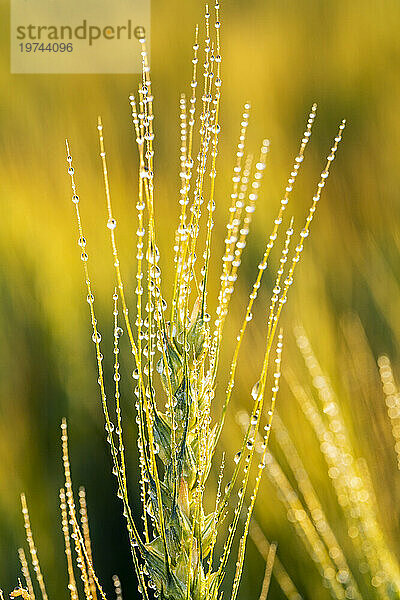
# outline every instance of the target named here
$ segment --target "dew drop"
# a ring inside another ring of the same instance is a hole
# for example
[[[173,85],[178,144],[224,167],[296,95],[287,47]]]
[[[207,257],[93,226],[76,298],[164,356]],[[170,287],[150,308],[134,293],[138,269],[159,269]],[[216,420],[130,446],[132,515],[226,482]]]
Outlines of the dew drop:
[[[254,400],[257,400],[259,391],[260,382],[258,380],[255,385],[254,385],[252,389],[251,394]]]

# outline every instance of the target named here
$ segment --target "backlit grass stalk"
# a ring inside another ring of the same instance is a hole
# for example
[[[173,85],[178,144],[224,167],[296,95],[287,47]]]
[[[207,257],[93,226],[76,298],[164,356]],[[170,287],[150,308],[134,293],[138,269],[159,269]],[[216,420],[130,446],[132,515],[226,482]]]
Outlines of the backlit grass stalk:
[[[349,523],[358,533],[354,536],[355,542],[359,539],[363,541],[362,546],[370,571],[371,581],[379,596],[383,598],[387,596],[387,587],[392,584],[400,594],[400,570],[397,561],[389,549],[386,543],[374,509],[374,502],[363,501],[359,498],[369,498],[369,483],[358,466],[338,400],[328,378],[323,372],[313,352],[309,340],[300,326],[296,331],[298,345],[301,351],[319,397],[330,436],[329,443],[321,448],[325,449],[324,456],[333,463],[330,472],[331,479],[335,486],[339,485],[343,487],[343,491],[339,499]],[[351,461],[345,460],[348,456],[352,457]]]
[[[316,104],[312,107],[298,152],[261,260],[237,339],[225,394],[215,387],[223,339],[224,326],[263,177],[270,142],[263,140],[257,162],[253,166],[253,155],[244,153],[250,106],[245,105],[240,128],[218,298],[213,317],[207,301],[212,245],[213,219],[220,130],[221,70],[219,4],[216,0],[214,24],[207,5],[205,23],[203,82],[198,122],[196,116],[200,29],[195,31],[191,92],[188,109],[185,95],[180,97],[180,215],[174,239],[174,279],[169,320],[157,245],[156,192],[154,184],[154,120],[152,86],[145,42],[140,39],[143,67],[137,98],[133,93],[129,98],[139,158],[136,246],[136,309],[132,319],[130,310],[131,290],[125,288],[117,242],[117,221],[113,209],[103,124],[98,118],[99,147],[104,182],[107,218],[115,276],[113,307],[114,399],[107,398],[103,366],[102,342],[95,311],[95,300],[89,270],[89,255],[82,221],[75,171],[68,141],[66,143],[68,168],[77,223],[80,254],[84,272],[96,358],[101,401],[118,494],[122,504],[139,591],[146,600],[154,596],[166,600],[220,600],[227,568],[236,536],[240,536],[231,599],[237,599],[252,516],[268,454],[267,449],[281,373],[282,334],[278,325],[303,248],[345,125],[341,122],[293,254],[289,252],[294,233],[293,218],[287,226],[266,319],[265,353],[259,378],[252,390],[253,407],[229,483],[223,487],[225,458],[221,465],[215,504],[209,513],[205,504],[205,491],[234,387],[240,349],[269,257],[276,242],[285,211],[305,153],[316,114]],[[75,504],[68,450],[67,423],[62,421],[62,447],[66,486],[59,493],[71,600],[107,599],[93,565],[85,492],[79,491],[79,506]],[[119,351],[119,339],[124,325],[132,353],[132,390],[137,416],[143,529],[139,526],[131,508],[122,423]],[[290,580],[277,560],[281,588],[290,590],[289,598],[297,597]],[[263,592],[266,597],[276,548],[270,547]],[[38,563],[35,570],[44,600],[48,600]],[[256,459],[255,439],[261,434],[261,457]],[[243,530],[240,522],[247,494],[249,496]],[[254,486],[249,481],[253,464],[257,472]],[[114,580],[117,597],[122,595],[118,577]],[[228,532],[224,539],[221,526],[227,520]],[[30,533],[27,538],[34,558],[33,539]],[[272,391],[268,384],[273,359]],[[232,515],[228,504],[237,495]],[[211,413],[221,412],[215,423]]]
[[[303,600],[295,585],[275,552],[273,570],[276,581],[285,597],[288,600]],[[253,517],[251,521],[249,534],[257,549],[267,565],[270,552],[271,545],[266,538],[256,519]]]
[[[391,423],[397,460],[397,465],[400,470],[400,394],[396,384],[390,360],[388,357],[383,355],[378,360],[378,364],[386,405],[389,418]]]
[[[346,558],[346,551],[332,529],[310,477],[288,430],[279,416],[275,415],[275,439],[283,454],[289,470],[282,468],[271,452],[267,455],[268,477],[279,492],[279,496],[286,508],[288,517],[317,567],[333,598],[338,599],[352,598],[362,600],[366,586],[370,598],[397,598],[400,592],[399,564],[386,540],[380,524],[379,508],[366,462],[357,457],[350,441],[350,434],[338,400],[328,378],[319,365],[303,328],[299,326],[295,328],[296,338],[319,400],[319,406],[310,391],[300,383],[290,368],[285,367],[285,378],[299,406],[315,432],[328,468],[328,473],[344,516],[351,548],[352,568]],[[394,435],[396,431],[393,419],[397,417],[397,390],[388,357],[381,357],[378,361],[379,368]],[[248,426],[249,415],[241,410],[236,417],[244,432]],[[258,452],[262,453],[261,438],[257,439]]]

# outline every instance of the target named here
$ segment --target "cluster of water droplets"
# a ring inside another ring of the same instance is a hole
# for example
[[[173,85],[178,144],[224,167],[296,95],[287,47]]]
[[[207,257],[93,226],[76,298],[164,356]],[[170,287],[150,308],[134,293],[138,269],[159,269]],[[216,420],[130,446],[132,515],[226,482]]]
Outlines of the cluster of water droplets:
[[[256,166],[246,204],[245,198],[249,179],[249,168],[245,167],[242,178],[238,180],[233,176],[234,186],[232,197],[233,202],[230,211],[232,215],[227,225],[226,249],[223,258],[224,267],[220,278],[221,282],[218,304],[216,311],[217,316],[213,335],[215,348],[219,344],[223,326],[228,310],[229,303],[234,290],[238,269],[241,263],[241,256],[245,247],[258,197],[258,193],[266,165],[266,156],[269,150],[269,140],[264,140],[261,149],[259,159]],[[243,134],[241,132],[238,154],[242,154]],[[242,184],[239,194],[236,187],[240,180]],[[246,317],[248,322],[252,316],[250,312]],[[245,215],[242,221],[243,209]],[[242,125],[247,122],[243,120]]]
[[[180,107],[181,145],[181,153],[180,157],[181,167],[180,175],[181,179],[180,200],[181,211],[179,219],[179,225],[175,234],[174,261],[176,264],[176,272],[173,299],[173,315],[177,307],[177,299],[180,293],[184,291],[183,276],[183,271],[186,270],[185,259],[187,251],[189,232],[187,220],[187,207],[189,203],[190,182],[192,178],[194,162],[192,157],[193,141],[193,135],[195,122],[196,100],[197,76],[198,52],[199,48],[198,37],[198,26],[196,26],[195,41],[193,45],[193,55],[192,62],[193,66],[191,86],[192,90],[189,109],[189,133],[187,130],[187,114],[186,99],[184,95],[181,96]]]
[[[299,327],[296,331],[296,339],[321,401],[326,423],[313,400],[300,389],[304,403],[304,413],[312,425],[320,442],[320,446],[329,468],[328,473],[347,521],[349,535],[360,553],[360,565],[364,573],[369,574],[372,586],[377,588],[386,584],[391,578],[389,571],[390,558],[385,549],[384,539],[373,508],[374,503],[370,501],[370,485],[368,481],[369,475],[365,476],[360,464],[354,458],[354,454],[340,408],[329,380],[323,373],[303,329]]]
[[[215,163],[217,152],[218,136],[220,129],[218,118],[218,114],[220,95],[219,87],[220,83],[219,71],[220,57],[217,43],[217,55],[214,51],[214,47],[211,43],[209,20],[210,16],[207,10],[206,15],[206,28],[204,74],[204,88],[202,96],[202,111],[200,115],[200,144],[197,159],[197,173],[194,191],[194,198],[190,210],[190,219],[189,223],[181,221],[178,232],[180,236],[180,243],[184,245],[185,251],[178,256],[177,260],[178,278],[180,282],[179,297],[179,311],[185,319],[185,307],[191,291],[190,284],[193,278],[193,271],[196,260],[195,248],[198,235],[201,212],[201,207],[204,201],[204,179],[207,167],[207,161],[211,156],[211,163],[210,174],[212,183],[216,176]],[[213,182],[211,188],[211,195],[207,204],[207,208],[209,216],[208,223],[208,232],[210,233],[213,226],[212,214],[215,209],[215,203],[213,197]],[[206,266],[202,273],[204,278],[208,267],[209,248],[205,249],[204,258]],[[199,286],[201,292],[206,292],[203,281]],[[189,154],[190,163],[188,169],[190,175],[193,162]],[[214,65],[217,65],[216,76],[214,70]],[[195,44],[195,54],[197,51],[197,44]],[[215,94],[212,92],[215,85]]]
[[[384,355],[379,357],[378,362],[379,371],[386,403],[388,415],[391,423],[394,442],[395,442],[394,446],[396,453],[398,466],[400,470],[400,396],[393,372],[390,360],[387,356]]]
[[[239,182],[243,183],[241,193],[244,194],[248,186],[249,169],[251,162],[246,165],[243,177],[241,176],[247,130],[249,122],[249,118],[251,105],[246,102],[242,116],[241,127],[236,154],[236,164],[234,165],[232,178],[233,188],[231,194],[231,205],[229,209],[230,216],[226,226],[227,232],[225,240],[225,252],[222,259],[223,263],[223,269],[221,277],[221,282],[226,282],[230,268],[230,263],[233,259],[233,248],[237,240],[235,233],[241,222],[240,216],[244,205],[244,197],[239,198]],[[222,285],[219,293],[218,308],[222,300],[223,288]]]

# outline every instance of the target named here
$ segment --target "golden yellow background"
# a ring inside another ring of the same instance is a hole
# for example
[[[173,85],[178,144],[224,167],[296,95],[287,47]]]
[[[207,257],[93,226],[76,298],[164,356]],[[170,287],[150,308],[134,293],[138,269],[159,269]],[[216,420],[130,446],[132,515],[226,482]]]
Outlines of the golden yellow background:
[[[348,125],[323,196],[285,312],[286,347],[283,362],[296,368],[299,378],[308,379],[293,341],[292,323],[302,321],[322,363],[340,394],[357,454],[366,457],[377,489],[383,529],[394,552],[400,554],[399,527],[400,486],[390,426],[374,364],[365,369],[355,350],[347,345],[349,314],[358,315],[374,357],[388,352],[399,372],[400,138],[400,41],[400,6],[397,0],[302,0],[227,0],[221,4],[223,68],[222,131],[218,164],[215,252],[220,252],[229,202],[230,182],[243,102],[252,101],[248,149],[256,152],[264,136],[272,140],[268,165],[226,332],[228,349],[232,345],[250,286],[290,171],[312,101],[318,102],[318,113],[305,163],[288,210],[300,228],[340,120],[346,116]],[[127,95],[139,85],[137,76],[9,75],[9,6],[2,0],[0,17],[1,29],[0,177],[1,185],[0,253],[0,586],[11,591],[19,574],[16,549],[25,541],[19,505],[19,492],[26,491],[43,569],[51,597],[67,597],[63,547],[58,508],[58,488],[63,484],[58,424],[65,415],[69,421],[73,474],[76,485],[86,484],[97,568],[107,591],[115,571],[121,576],[126,597],[134,597],[135,581],[131,571],[128,546],[113,486],[96,381],[95,362],[63,142],[68,136],[74,158],[104,349],[111,357],[112,295],[114,283],[100,167],[96,123],[98,113],[103,118],[123,268],[128,283],[134,283],[135,204],[137,163]],[[179,184],[179,94],[190,91],[192,37],[195,23],[202,21],[202,1],[153,0],[151,59],[155,101],[155,169],[158,234],[165,286],[171,283],[173,231],[178,214]],[[264,478],[256,514],[268,537],[279,541],[279,555],[306,599],[329,598],[317,571],[290,526],[274,491]],[[345,540],[345,526],[314,437],[284,384],[279,399],[279,411],[293,429],[297,445],[324,503],[333,528]],[[233,412],[250,404],[250,391],[261,365],[266,308],[273,275],[267,275],[251,325],[223,443],[232,452],[241,443]],[[241,598],[258,598],[264,565],[250,541]],[[131,491],[136,490],[134,413],[127,383],[124,402],[131,456]],[[126,346],[125,379],[128,383],[131,367]],[[219,391],[223,392],[226,377],[221,370]],[[274,584],[270,597],[282,598]]]

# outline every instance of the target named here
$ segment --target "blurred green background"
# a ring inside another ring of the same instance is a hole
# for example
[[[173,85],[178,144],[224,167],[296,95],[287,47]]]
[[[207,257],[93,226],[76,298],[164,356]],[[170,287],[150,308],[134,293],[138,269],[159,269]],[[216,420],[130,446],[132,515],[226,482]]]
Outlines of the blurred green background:
[[[230,0],[222,3],[223,79],[222,126],[218,171],[215,252],[221,251],[230,190],[230,183],[243,103],[252,101],[248,149],[256,152],[264,136],[271,140],[271,153],[226,332],[228,351],[232,346],[248,294],[313,101],[320,105],[305,163],[288,210],[300,227],[341,118],[349,122],[313,226],[284,316],[287,342],[284,359],[302,380],[307,378],[292,336],[292,323],[303,322],[321,363],[338,389],[358,456],[365,456],[378,490],[383,528],[393,552],[400,554],[399,520],[400,490],[391,430],[373,360],[362,372],[355,349],[345,341],[349,315],[357,315],[374,359],[384,351],[399,369],[400,137],[400,36],[400,6],[397,0],[339,0],[332,2],[313,0]],[[63,545],[58,508],[58,490],[63,481],[59,437],[61,417],[68,417],[74,485],[86,485],[95,560],[106,590],[112,589],[111,576],[118,572],[127,597],[135,597],[135,580],[131,571],[128,545],[112,480],[96,381],[97,376],[75,223],[65,162],[64,138],[70,138],[80,192],[100,327],[111,358],[112,297],[114,281],[105,212],[96,127],[97,114],[103,117],[123,270],[128,282],[133,282],[137,160],[127,95],[139,84],[137,76],[9,75],[9,5],[1,0],[1,43],[0,166],[1,170],[0,269],[0,585],[11,591],[19,573],[16,549],[25,541],[18,496],[26,491],[43,570],[51,597],[67,598]],[[157,216],[165,286],[171,283],[173,231],[178,214],[179,182],[179,95],[190,91],[192,28],[202,17],[202,1],[152,0],[151,62],[155,101]],[[267,537],[279,541],[279,555],[305,598],[329,598],[317,571],[290,526],[274,490],[264,478],[256,515]],[[241,440],[233,411],[250,405],[250,391],[262,362],[265,309],[273,276],[266,276],[243,354],[233,406],[222,443],[233,450]],[[279,401],[281,415],[294,431],[296,443],[325,505],[333,528],[340,533],[345,528],[315,439],[284,384]],[[264,563],[250,541],[241,598],[259,597]],[[133,497],[136,488],[135,431],[133,424],[125,428],[129,441]],[[128,392],[124,398],[126,424],[135,421]],[[126,350],[125,383],[127,393],[131,367]],[[221,393],[226,382],[225,362],[218,381]],[[283,598],[274,583],[271,598]]]

